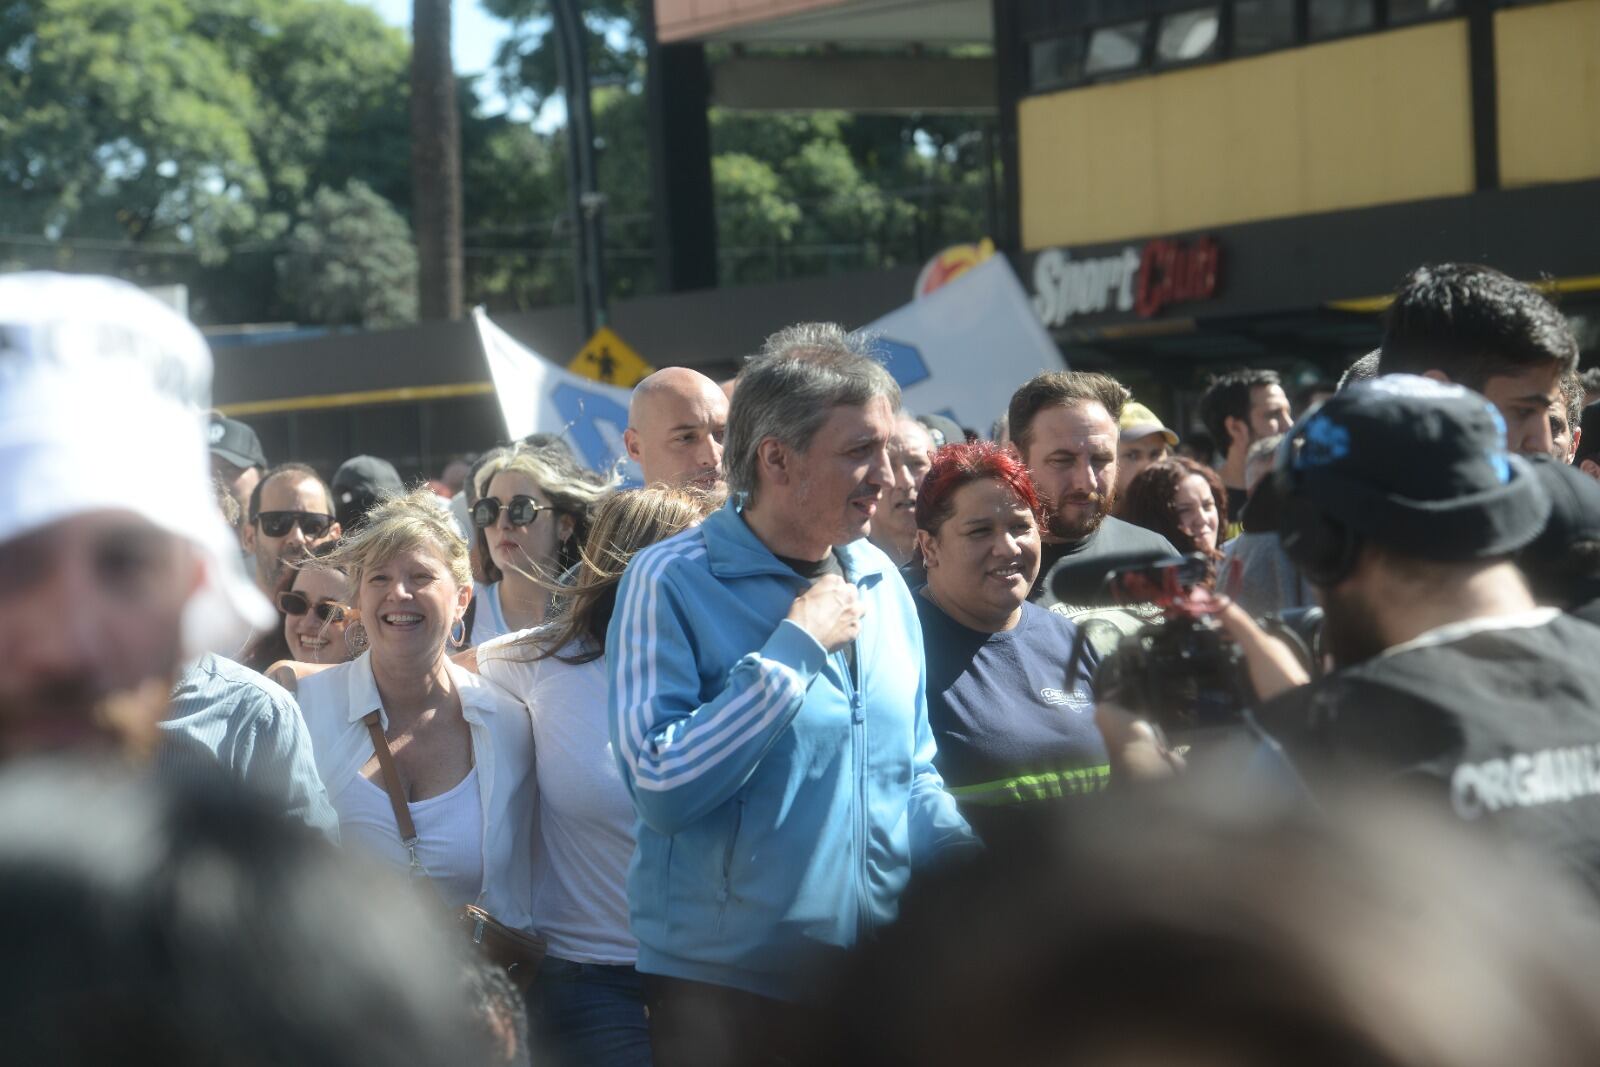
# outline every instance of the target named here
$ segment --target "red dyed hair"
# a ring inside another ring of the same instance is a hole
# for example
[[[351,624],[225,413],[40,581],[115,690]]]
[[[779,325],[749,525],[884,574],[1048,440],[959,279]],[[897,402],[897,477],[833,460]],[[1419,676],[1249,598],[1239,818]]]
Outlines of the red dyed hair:
[[[1041,521],[1041,505],[1030,475],[1017,452],[1012,446],[980,441],[975,443],[946,445],[935,453],[933,464],[918,495],[916,517],[917,527],[933,535],[954,510],[953,498],[956,491],[966,485],[979,480],[993,480],[1005,483],[1032,513],[1036,523]]]

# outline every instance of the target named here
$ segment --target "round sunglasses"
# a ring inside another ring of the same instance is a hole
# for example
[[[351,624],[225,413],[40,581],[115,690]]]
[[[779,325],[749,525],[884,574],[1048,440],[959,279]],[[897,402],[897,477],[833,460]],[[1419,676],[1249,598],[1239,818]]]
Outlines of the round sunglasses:
[[[551,506],[540,504],[528,495],[518,495],[511,498],[509,504],[503,504],[498,498],[488,497],[478,500],[472,507],[472,521],[477,528],[487,528],[495,524],[503,507],[507,511],[509,523],[514,526],[526,526],[534,522],[540,512],[556,510]]]
[[[324,600],[313,605],[304,594],[292,591],[278,593],[277,602],[279,608],[285,615],[300,616],[311,610],[322,623],[333,623],[343,620],[350,609],[344,605],[332,600]]]
[[[317,538],[325,535],[335,520],[333,515],[300,511],[262,511],[257,514],[256,519],[263,534],[270,537],[284,537],[297,525],[308,538]]]

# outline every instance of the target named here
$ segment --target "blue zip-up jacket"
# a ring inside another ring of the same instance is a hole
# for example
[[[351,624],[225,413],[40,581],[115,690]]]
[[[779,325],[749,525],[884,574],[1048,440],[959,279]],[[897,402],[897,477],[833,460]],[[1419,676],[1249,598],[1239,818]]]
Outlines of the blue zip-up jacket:
[[[799,999],[811,963],[892,919],[913,867],[923,867],[947,849],[977,846],[933,764],[935,745],[927,718],[921,631],[910,593],[886,555],[863,539],[841,549],[842,563],[865,608],[857,649],[859,689],[842,652],[830,654],[785,615],[808,583],[765,547],[730,503],[697,528],[638,552],[624,573],[607,639],[612,743],[639,817],[628,888],[632,930],[639,943],[639,971],[724,985],[775,998]]]

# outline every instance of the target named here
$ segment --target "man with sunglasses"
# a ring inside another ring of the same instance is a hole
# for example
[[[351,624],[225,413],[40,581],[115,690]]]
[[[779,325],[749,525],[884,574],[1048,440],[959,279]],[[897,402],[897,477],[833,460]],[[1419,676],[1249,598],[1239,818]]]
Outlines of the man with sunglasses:
[[[310,557],[316,548],[338,539],[342,531],[335,517],[332,491],[313,469],[303,464],[289,463],[274,468],[266,474],[251,495],[247,523],[241,539],[245,550],[254,557],[256,585],[269,599],[287,585],[291,565]]]

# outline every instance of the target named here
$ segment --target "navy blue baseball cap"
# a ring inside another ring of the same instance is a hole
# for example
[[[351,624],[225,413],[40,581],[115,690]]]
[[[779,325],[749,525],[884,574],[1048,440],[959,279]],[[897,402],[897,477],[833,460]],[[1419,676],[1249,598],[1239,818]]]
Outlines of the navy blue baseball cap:
[[[1551,511],[1550,498],[1525,459],[1508,452],[1502,415],[1486,398],[1464,387],[1413,375],[1392,375],[1351,385],[1305,415],[1280,446],[1275,471],[1257,486],[1241,518],[1248,532],[1279,532],[1287,494],[1309,499],[1324,513],[1373,543],[1422,559],[1461,561],[1509,555],[1539,536]]]

